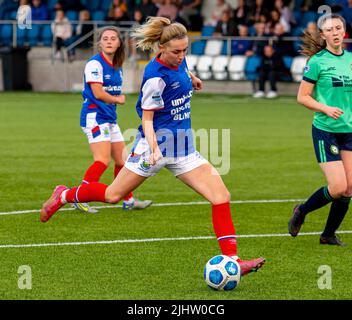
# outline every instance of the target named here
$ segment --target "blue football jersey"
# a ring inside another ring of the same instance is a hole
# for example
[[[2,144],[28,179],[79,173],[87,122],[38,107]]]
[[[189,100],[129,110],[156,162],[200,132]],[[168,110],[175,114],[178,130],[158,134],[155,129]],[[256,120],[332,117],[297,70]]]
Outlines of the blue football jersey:
[[[96,113],[95,119],[98,124],[107,123],[116,123],[117,119],[116,106],[115,104],[109,104],[95,98],[92,91],[90,84],[95,83],[100,83],[103,85],[103,89],[108,93],[112,95],[121,95],[122,81],[123,81],[122,68],[115,69],[105,58],[102,53],[98,53],[87,61],[84,72],[84,88],[82,93],[84,101],[81,112],[80,123],[82,127],[87,127],[87,114]]]
[[[177,69],[166,65],[157,57],[148,63],[145,69],[139,97],[136,107],[137,113],[141,119],[143,110],[154,110],[154,116],[153,123],[159,147],[164,157],[179,157],[188,155],[195,151],[191,126],[191,106],[190,102],[193,92],[192,80],[185,59]],[[139,130],[140,134],[137,138],[137,143],[139,137],[144,137],[142,125],[140,125]]]

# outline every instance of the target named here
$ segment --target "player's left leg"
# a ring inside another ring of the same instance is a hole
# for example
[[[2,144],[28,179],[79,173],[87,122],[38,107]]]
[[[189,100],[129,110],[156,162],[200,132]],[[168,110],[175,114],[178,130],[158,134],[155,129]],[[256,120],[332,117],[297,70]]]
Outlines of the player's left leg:
[[[352,151],[345,150],[341,150],[341,156],[343,165],[345,170],[345,174],[347,182],[347,186],[346,190],[343,195],[339,199],[334,199],[331,205],[329,214],[324,231],[321,235],[320,240],[320,244],[330,244],[334,245],[345,246],[345,244],[337,237],[335,233],[340,226],[348,210],[352,194]]]
[[[230,194],[219,174],[215,168],[210,163],[206,163],[176,177],[189,186],[198,193],[200,194],[212,204],[212,219],[214,230],[220,246],[222,254],[234,257],[240,263],[242,276],[258,269],[264,264],[265,260],[264,258],[260,258],[252,260],[240,260],[237,256],[237,247],[236,234],[231,215],[230,204]]]
[[[120,141],[118,142],[113,142],[111,145],[111,156],[115,163],[114,170],[114,179],[117,177],[123,167],[126,160],[128,156],[126,148],[124,141]],[[129,192],[123,199],[123,207],[122,205],[123,210],[139,210],[144,209],[148,207],[152,204],[152,200],[141,200],[134,198],[133,193]]]

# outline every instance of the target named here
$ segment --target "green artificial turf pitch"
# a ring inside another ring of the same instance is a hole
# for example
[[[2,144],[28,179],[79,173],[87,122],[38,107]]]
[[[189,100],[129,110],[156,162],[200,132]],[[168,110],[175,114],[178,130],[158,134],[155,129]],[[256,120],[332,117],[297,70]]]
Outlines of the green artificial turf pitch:
[[[203,94],[196,94],[192,100],[192,122],[195,130],[230,129],[230,171],[222,177],[232,195],[232,214],[238,237],[239,254],[244,260],[263,256],[268,260],[260,271],[242,278],[240,285],[232,292],[216,292],[208,288],[203,279],[203,268],[208,259],[220,252],[212,230],[210,205],[202,203],[203,199],[164,170],[141,186],[135,193],[137,197],[154,200],[155,205],[144,211],[123,212],[119,206],[100,209],[98,214],[83,214],[77,211],[68,210],[59,212],[46,224],[39,222],[39,209],[57,184],[78,185],[92,160],[86,139],[79,125],[81,94],[1,93],[0,98],[0,258],[0,299],[200,299],[236,300],[255,299],[350,299],[352,295],[350,270],[352,239],[351,233],[340,233],[341,239],[351,245],[344,248],[319,245],[319,235],[305,233],[322,231],[328,212],[328,206],[309,215],[302,229],[303,235],[293,239],[287,235],[287,223],[297,199],[304,199],[326,182],[316,162],[311,141],[311,127],[312,113],[296,103],[294,98],[284,97],[274,100],[256,100],[246,97]],[[126,105],[119,108],[119,123],[122,130],[137,128],[139,121],[135,109],[136,95],[128,95]],[[18,270],[23,265],[30,266],[32,274],[31,290],[19,289],[18,284],[22,275]],[[331,267],[331,289],[322,289],[317,285],[323,281],[318,268],[323,265]],[[351,217],[349,213],[339,230],[352,231]],[[112,180],[112,165],[101,179],[107,184]],[[111,240],[143,240],[136,242],[111,242]],[[50,246],[21,246],[32,244],[55,244]],[[266,200],[281,200],[274,203]]]

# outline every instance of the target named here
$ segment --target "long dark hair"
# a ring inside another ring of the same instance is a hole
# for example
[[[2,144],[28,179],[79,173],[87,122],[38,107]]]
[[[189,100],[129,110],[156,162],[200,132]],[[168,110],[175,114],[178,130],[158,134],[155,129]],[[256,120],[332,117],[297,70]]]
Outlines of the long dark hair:
[[[126,54],[125,49],[125,45],[118,28],[114,26],[107,26],[99,30],[98,37],[98,45],[99,51],[101,50],[100,45],[99,45],[104,32],[109,30],[112,31],[116,32],[120,42],[120,46],[119,47],[116,51],[113,58],[113,64],[115,68],[120,68],[123,64],[125,60]]]
[[[345,19],[341,16],[337,14],[325,14],[319,18],[317,23],[318,27],[318,32],[312,34],[305,30],[302,37],[301,36],[302,43],[300,52],[304,55],[308,57],[312,56],[318,52],[326,48],[326,42],[321,36],[322,31],[323,33],[322,27],[327,20],[336,19],[338,19],[343,22],[344,28],[346,31],[346,24]]]

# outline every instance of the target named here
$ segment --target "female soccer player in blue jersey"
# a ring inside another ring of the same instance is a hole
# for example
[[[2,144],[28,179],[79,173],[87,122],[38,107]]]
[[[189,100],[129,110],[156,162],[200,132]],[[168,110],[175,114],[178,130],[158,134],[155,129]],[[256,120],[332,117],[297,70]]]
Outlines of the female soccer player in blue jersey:
[[[114,171],[115,178],[123,166],[127,156],[123,135],[117,123],[117,119],[116,104],[123,105],[125,102],[125,96],[121,94],[122,80],[123,80],[122,67],[125,57],[125,50],[123,41],[121,39],[119,31],[116,27],[110,26],[102,29],[98,36],[98,44],[100,52],[89,59],[85,66],[84,75],[84,89],[82,94],[84,100],[81,112],[80,120],[80,124],[87,137],[93,157],[94,161],[85,174],[83,179],[83,183],[98,182],[101,176],[107,168],[112,158],[115,162]],[[132,193],[128,193],[123,200],[123,209],[127,210],[134,209],[142,209],[147,207],[151,204],[150,200],[141,201],[133,198]],[[72,205],[83,212],[97,212],[87,204],[77,202]]]
[[[308,56],[309,60],[304,70],[304,76],[298,92],[298,102],[315,112],[312,130],[313,141],[317,160],[327,180],[327,186],[322,187],[318,190],[304,203],[295,206],[292,216],[288,224],[289,233],[294,237],[298,234],[307,214],[330,203],[331,207],[324,231],[320,237],[320,243],[343,246],[344,244],[335,233],[347,213],[352,193],[352,54],[343,49],[343,41],[345,34],[345,21],[339,14],[323,15],[318,22],[320,33],[315,36],[305,32],[303,39],[303,53]]]
[[[266,261],[262,258],[251,260],[238,260],[236,237],[230,210],[230,194],[214,167],[195,150],[192,137],[190,113],[190,102],[193,91],[202,89],[202,81],[189,72],[185,59],[188,46],[187,29],[180,23],[171,23],[168,18],[153,17],[135,31],[138,47],[144,50],[155,50],[158,55],[146,66],[139,97],[137,104],[137,111],[142,121],[133,149],[120,173],[110,186],[99,183],[93,183],[70,189],[65,186],[57,186],[53,194],[43,206],[40,217],[41,221],[45,222],[66,203],[97,201],[115,203],[119,201],[127,194],[136,188],[149,177],[155,175],[161,168],[166,167],[180,180],[200,194],[211,203],[213,227],[221,249],[222,254],[234,257],[240,262],[242,275],[257,270]]]

